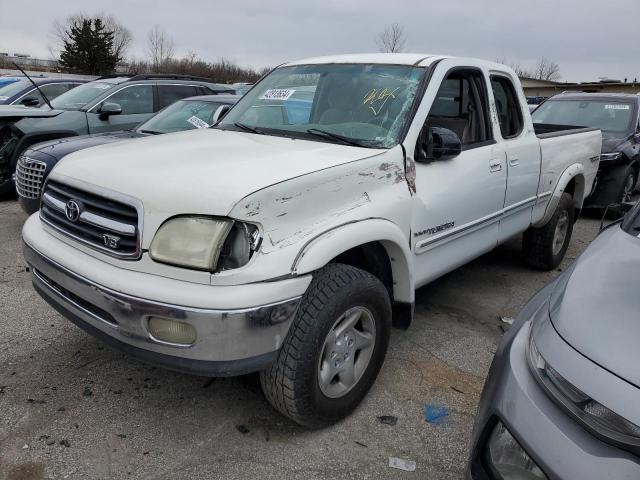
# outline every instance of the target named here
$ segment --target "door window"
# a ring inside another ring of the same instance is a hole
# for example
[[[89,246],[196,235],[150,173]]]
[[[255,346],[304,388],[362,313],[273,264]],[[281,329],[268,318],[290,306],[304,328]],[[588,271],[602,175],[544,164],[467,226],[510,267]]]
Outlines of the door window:
[[[115,93],[106,99],[103,103],[115,103],[120,105],[122,109],[122,115],[153,113],[153,85],[136,85],[134,86],[126,87]]]
[[[158,85],[159,107],[161,109],[181,99],[197,95],[197,91],[194,86],[184,85]]]
[[[426,127],[434,127],[445,128],[456,133],[466,148],[491,140],[487,107],[487,98],[485,84],[480,72],[473,70],[452,71],[443,82],[435,98],[426,121]]]
[[[523,118],[519,100],[511,80],[506,77],[500,76],[492,76],[491,81],[501,133],[503,138],[512,138],[518,136],[523,128]]]

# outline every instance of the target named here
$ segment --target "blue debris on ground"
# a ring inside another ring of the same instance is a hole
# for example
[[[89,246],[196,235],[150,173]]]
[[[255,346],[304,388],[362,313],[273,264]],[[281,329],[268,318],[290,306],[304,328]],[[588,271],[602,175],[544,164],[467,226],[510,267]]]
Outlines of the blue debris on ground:
[[[444,422],[449,416],[449,411],[447,407],[442,405],[430,404],[425,404],[424,411],[425,419],[428,423],[437,424]]]

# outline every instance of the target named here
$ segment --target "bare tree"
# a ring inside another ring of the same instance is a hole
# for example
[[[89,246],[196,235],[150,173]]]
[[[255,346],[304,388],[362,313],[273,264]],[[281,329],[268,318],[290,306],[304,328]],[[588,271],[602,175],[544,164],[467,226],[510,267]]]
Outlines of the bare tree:
[[[520,65],[519,63],[512,62],[505,57],[501,57],[494,60],[498,63],[502,63],[512,68],[519,77],[526,77],[541,80],[558,81],[561,77],[559,65],[555,62],[544,57],[541,57],[533,69],[529,69]]]
[[[541,57],[534,68],[532,77],[541,80],[556,81],[561,78],[560,69],[559,65],[555,62],[544,57]]]
[[[524,67],[518,63],[511,61],[505,57],[500,57],[495,59],[495,62],[506,65],[513,69],[518,76],[519,77],[531,77],[531,73]]]
[[[114,31],[114,39],[112,53],[117,56],[118,61],[124,60],[127,50],[130,45],[132,40],[132,33],[112,15],[100,12],[94,15],[90,15],[83,12],[68,16],[63,20],[58,19],[54,20],[51,31],[51,35],[55,44],[49,46],[49,51],[53,58],[57,58],[59,51],[64,47],[64,41],[67,37],[67,32],[73,24],[82,24],[82,20],[99,18],[105,26],[107,31]]]
[[[151,63],[154,72],[159,73],[162,69],[175,54],[175,49],[173,40],[170,36],[160,29],[158,25],[155,25],[153,29],[148,33],[147,40],[147,53]]]
[[[402,51],[406,42],[406,36],[403,27],[396,23],[393,23],[378,34],[375,40],[380,51],[386,53],[397,53]]]

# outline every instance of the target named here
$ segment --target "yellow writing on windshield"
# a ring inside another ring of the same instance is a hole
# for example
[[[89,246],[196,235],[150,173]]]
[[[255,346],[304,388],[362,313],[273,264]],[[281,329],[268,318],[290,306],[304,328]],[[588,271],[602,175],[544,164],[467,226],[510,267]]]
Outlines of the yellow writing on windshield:
[[[363,101],[363,105],[369,105],[374,114],[374,115],[378,115],[382,109],[389,99],[396,99],[396,92],[400,89],[398,87],[394,89],[385,88],[381,89],[372,89],[364,96]]]

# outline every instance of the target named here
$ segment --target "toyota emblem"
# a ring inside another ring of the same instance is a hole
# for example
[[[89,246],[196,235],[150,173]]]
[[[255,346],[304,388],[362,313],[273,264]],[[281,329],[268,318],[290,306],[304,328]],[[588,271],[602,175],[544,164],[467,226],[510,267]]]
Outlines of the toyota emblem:
[[[77,222],[81,214],[81,210],[80,206],[76,201],[72,199],[67,202],[65,206],[65,214],[68,220],[72,222]]]

